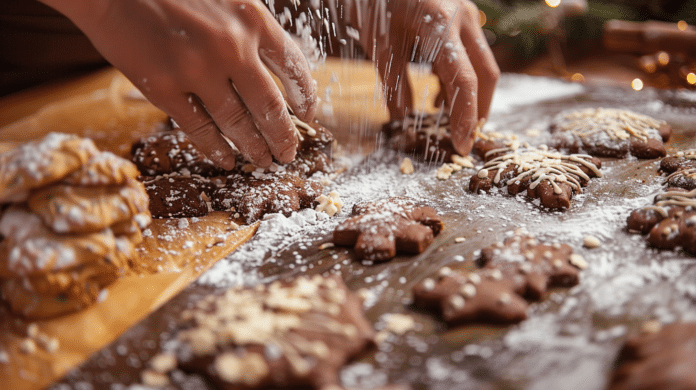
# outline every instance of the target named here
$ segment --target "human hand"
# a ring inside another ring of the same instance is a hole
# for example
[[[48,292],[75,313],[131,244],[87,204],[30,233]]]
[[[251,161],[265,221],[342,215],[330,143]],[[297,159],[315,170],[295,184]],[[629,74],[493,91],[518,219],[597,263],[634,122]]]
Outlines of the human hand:
[[[290,106],[299,118],[309,122],[316,111],[316,89],[305,57],[260,1],[256,0],[85,0],[88,4],[75,0],[42,0],[70,18],[83,30],[103,56],[128,77],[151,102],[168,114],[203,152],[216,164],[228,170],[234,166],[235,152],[222,135],[227,137],[250,162],[265,167],[271,164],[272,156],[284,164],[294,158],[298,142],[283,96],[268,70],[277,76],[284,86]]]
[[[469,0],[440,0],[396,1],[375,1],[367,27],[361,31],[361,40],[366,52],[377,64],[377,68],[384,83],[388,108],[393,120],[400,120],[409,112],[413,112],[412,91],[407,76],[407,66],[410,61],[432,63],[434,72],[440,80],[441,89],[438,100],[450,109],[452,129],[452,140],[456,150],[463,155],[470,153],[474,140],[474,130],[479,119],[487,117],[492,97],[500,72],[480,25],[478,8]],[[385,19],[390,13],[390,20]]]

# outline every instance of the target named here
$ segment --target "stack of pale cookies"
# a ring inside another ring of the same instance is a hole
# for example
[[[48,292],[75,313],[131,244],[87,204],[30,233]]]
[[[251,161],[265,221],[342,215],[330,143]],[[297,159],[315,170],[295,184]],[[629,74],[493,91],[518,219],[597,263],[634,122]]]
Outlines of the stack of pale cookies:
[[[32,319],[53,317],[83,309],[107,297],[108,291],[105,287],[127,273],[131,263],[136,261],[135,245],[142,241],[141,231],[150,224],[151,218],[148,209],[148,196],[142,184],[136,180],[140,172],[132,163],[109,152],[99,151],[90,139],[56,133],[52,133],[39,140],[24,144],[0,155],[0,293],[13,312]]]

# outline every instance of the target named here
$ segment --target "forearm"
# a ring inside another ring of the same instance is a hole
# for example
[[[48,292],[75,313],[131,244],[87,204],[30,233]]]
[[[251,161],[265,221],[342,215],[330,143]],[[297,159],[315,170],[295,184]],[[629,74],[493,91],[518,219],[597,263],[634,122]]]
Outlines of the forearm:
[[[38,0],[41,2],[53,8],[67,17],[81,29],[84,31],[93,29],[101,23],[109,6],[110,0]]]

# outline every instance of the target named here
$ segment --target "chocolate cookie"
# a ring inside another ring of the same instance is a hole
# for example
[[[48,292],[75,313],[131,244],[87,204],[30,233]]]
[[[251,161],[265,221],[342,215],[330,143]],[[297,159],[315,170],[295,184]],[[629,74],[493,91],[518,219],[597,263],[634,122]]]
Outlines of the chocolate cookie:
[[[487,161],[506,153],[509,147],[510,148],[517,144],[516,136],[512,134],[505,134],[497,132],[484,132],[478,131],[472,149],[472,153],[484,161]]]
[[[214,185],[207,179],[197,175],[191,175],[187,176],[179,174],[171,174],[149,178],[143,178],[143,182],[150,199],[149,204],[149,209],[153,218],[169,218],[198,217],[206,215],[209,211],[208,201],[213,190]]]
[[[413,291],[415,305],[439,313],[445,322],[451,325],[457,325],[474,322],[503,323],[515,323],[526,319],[527,302],[515,292],[516,280],[496,269],[485,269],[472,272],[466,272],[452,271],[446,267],[441,270],[437,279],[427,278],[414,286]]]
[[[670,187],[674,187],[681,188],[685,190],[691,190],[696,189],[696,167],[692,168],[686,168],[677,170],[666,177],[665,183]]]
[[[436,211],[428,206],[421,205],[414,201],[406,198],[390,198],[372,202],[365,202],[354,205],[351,217],[337,226],[333,234],[333,242],[337,245],[353,246],[358,258],[373,261],[385,261],[395,257],[397,252],[411,254],[421,253],[429,246],[433,239],[443,228],[442,222]]]
[[[660,165],[660,171],[669,174],[673,173],[679,170],[694,168],[696,168],[696,149],[690,149],[685,151],[680,151],[672,155],[667,156],[662,159]]]
[[[648,242],[656,248],[670,250],[680,247],[692,255],[696,255],[696,190],[687,191],[678,188],[676,189],[669,189],[665,192],[656,196],[654,205],[633,211],[627,220],[628,230],[648,235]]]
[[[247,223],[252,223],[262,218],[267,213],[281,213],[288,216],[293,212],[301,209],[314,207],[315,200],[321,193],[322,187],[319,182],[309,179],[304,179],[288,173],[277,173],[275,174],[261,175],[257,178],[253,176],[235,174],[228,176],[225,186],[220,187],[212,192],[212,209],[220,211],[234,211],[240,214]]]
[[[182,131],[175,130],[156,134],[141,140],[132,146],[132,160],[144,176],[154,176],[168,174],[176,172],[209,176],[221,174],[222,170],[218,168],[201,152],[195,146]]]
[[[345,363],[362,352],[373,343],[374,331],[363,315],[361,302],[338,277],[317,277],[301,277],[289,283],[277,282],[252,288],[238,288],[202,300],[194,308],[183,313],[181,317],[191,325],[178,333],[179,346],[176,351],[179,367],[187,371],[199,372],[222,389],[301,388],[327,389],[339,384],[338,372]]]
[[[696,360],[696,323],[675,323],[664,326],[660,331],[635,335],[629,338],[620,351],[617,360],[617,366],[612,372],[608,387],[609,390],[668,389],[696,389],[696,372],[693,365]]]
[[[469,180],[469,191],[476,193],[480,191],[489,192],[494,186],[499,188],[506,187],[508,194],[513,195],[526,191],[528,198],[540,198],[540,205],[550,209],[567,209],[570,205],[570,200],[575,193],[582,192],[582,187],[586,186],[591,178],[603,176],[600,171],[601,163],[597,158],[585,155],[566,155],[548,150],[544,145],[537,148],[515,144],[503,150],[505,153],[487,161],[482,169]]]
[[[529,235],[516,235],[508,238],[503,242],[484,248],[478,261],[478,265],[485,268],[498,269],[506,276],[514,280],[516,284],[514,291],[521,296],[529,300],[539,301],[550,287],[571,287],[579,284],[579,274],[578,261],[573,258],[573,250],[569,245],[557,243],[551,244],[544,243]]]
[[[671,134],[671,128],[665,121],[659,121],[647,116],[620,109],[598,108],[590,108],[582,110],[561,113],[554,119],[551,125],[552,138],[551,145],[558,149],[567,150],[571,153],[577,153],[581,152],[596,156],[622,158],[630,154],[638,158],[647,159],[665,157],[666,151],[663,142],[667,142]]]
[[[430,162],[437,162],[450,161],[452,155],[456,154],[451,138],[451,131],[450,118],[446,113],[434,114],[412,115],[407,117],[402,121],[393,121],[384,125],[382,131],[389,141],[389,147],[413,155],[421,161]]]

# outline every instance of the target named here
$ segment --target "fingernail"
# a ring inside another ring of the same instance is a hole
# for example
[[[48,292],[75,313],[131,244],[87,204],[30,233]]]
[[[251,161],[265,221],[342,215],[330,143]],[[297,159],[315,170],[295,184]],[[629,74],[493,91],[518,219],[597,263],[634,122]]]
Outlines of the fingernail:
[[[220,160],[218,161],[218,165],[222,168],[226,170],[231,170],[235,167],[236,163],[236,156],[234,153],[230,153],[225,156]]]

